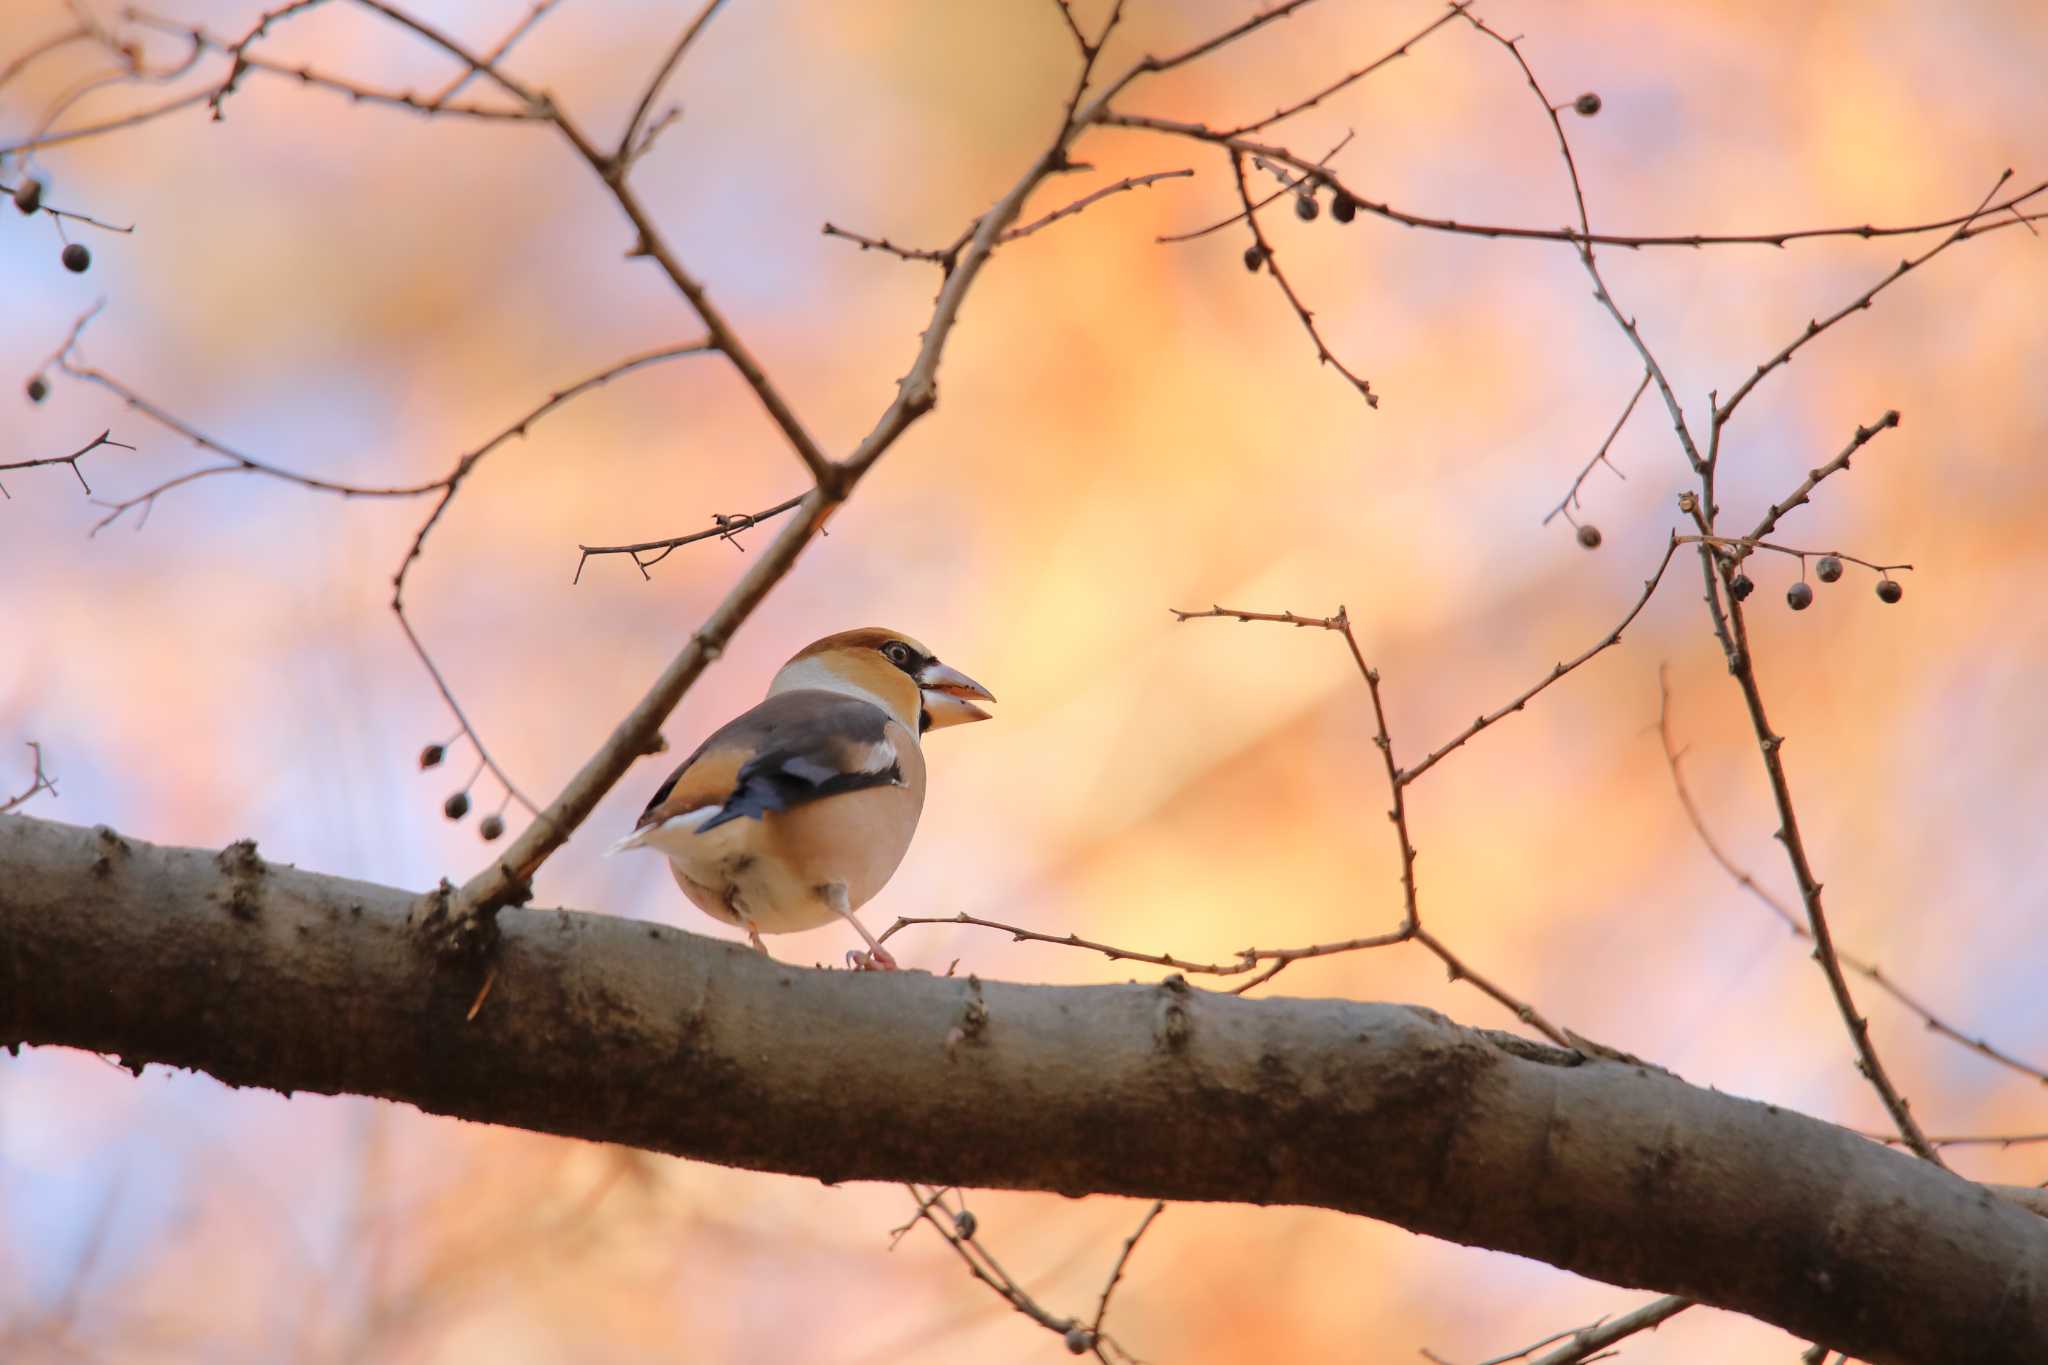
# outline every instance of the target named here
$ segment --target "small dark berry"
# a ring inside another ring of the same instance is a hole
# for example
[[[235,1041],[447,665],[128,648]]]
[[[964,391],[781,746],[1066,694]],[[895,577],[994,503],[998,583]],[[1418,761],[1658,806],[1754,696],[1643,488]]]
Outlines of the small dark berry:
[[[955,1217],[956,1234],[963,1239],[972,1239],[976,1234],[978,1227],[977,1219],[972,1211],[964,1210]]]
[[[62,249],[61,258],[64,267],[74,273],[84,273],[91,265],[91,254],[88,248],[80,243],[69,243]]]
[[[1577,527],[1577,541],[1588,550],[1598,548],[1601,544],[1603,539],[1602,534],[1596,526],[1589,524],[1584,524]]]
[[[1248,272],[1257,273],[1265,261],[1265,252],[1259,244],[1255,243],[1246,248],[1243,254],[1244,265]]]
[[[1737,602],[1745,600],[1754,590],[1754,583],[1745,574],[1737,574],[1730,582],[1729,586],[1731,594]]]
[[[1587,92],[1578,97],[1573,103],[1573,107],[1576,113],[1583,117],[1591,117],[1596,115],[1602,110],[1602,99],[1597,93]]]
[[[48,394],[48,383],[42,375],[36,375],[27,382],[26,389],[27,396],[32,403],[41,403]]]
[[[1304,191],[1296,198],[1295,209],[1298,218],[1304,221],[1312,221],[1318,217],[1320,206],[1312,191]]]
[[[1817,561],[1815,572],[1818,579],[1824,583],[1834,583],[1842,577],[1844,570],[1843,560],[1833,555],[1825,555]]]
[[[422,770],[437,766],[442,762],[445,756],[445,750],[443,745],[436,743],[430,743],[421,750],[419,757],[419,765]]]
[[[14,192],[13,201],[19,212],[25,215],[35,213],[40,206],[43,186],[39,179],[29,178],[23,181]]]
[[[479,827],[479,835],[486,842],[494,841],[503,835],[505,828],[505,823],[501,815],[494,813],[483,818]]]
[[[444,802],[444,815],[451,820],[461,820],[467,813],[470,807],[470,800],[466,791],[457,791]]]
[[[1340,193],[1333,199],[1332,214],[1339,223],[1349,223],[1354,220],[1358,207],[1357,202],[1348,194]]]
[[[1887,604],[1894,604],[1901,600],[1903,593],[1902,585],[1898,581],[1887,578],[1883,578],[1876,586],[1876,594],[1881,601]]]
[[[1094,1342],[1092,1333],[1079,1325],[1069,1329],[1065,1334],[1064,1339],[1066,1347],[1072,1354],[1079,1355],[1085,1354],[1092,1349]]]
[[[1802,611],[1812,604],[1814,596],[1811,586],[1803,581],[1792,585],[1787,591],[1787,601],[1793,611]]]

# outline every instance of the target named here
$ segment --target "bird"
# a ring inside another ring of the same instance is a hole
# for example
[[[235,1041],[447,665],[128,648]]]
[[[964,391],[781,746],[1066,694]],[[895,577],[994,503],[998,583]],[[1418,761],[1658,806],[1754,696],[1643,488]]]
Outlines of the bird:
[[[650,847],[664,854],[685,897],[712,917],[744,929],[753,948],[768,953],[761,935],[809,930],[843,918],[869,946],[847,956],[856,969],[892,969],[898,964],[854,914],[887,883],[908,850],[924,803],[927,776],[921,741],[926,732],[992,717],[976,702],[996,700],[987,689],[902,632],[870,626],[826,636],[799,651],[774,676],[764,700],[713,732],[655,791],[632,831],[607,852]]]

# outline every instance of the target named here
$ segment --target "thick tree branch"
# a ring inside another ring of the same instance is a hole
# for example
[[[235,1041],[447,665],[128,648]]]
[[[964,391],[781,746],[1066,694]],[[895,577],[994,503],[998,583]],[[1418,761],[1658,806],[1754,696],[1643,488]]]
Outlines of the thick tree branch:
[[[0,1043],[61,1044],[204,1070],[232,1084],[382,1096],[443,1113],[832,1181],[864,1179],[1318,1206],[1384,1219],[1432,1236],[1531,1256],[1605,1281],[1677,1293],[1757,1317],[1870,1362],[1999,1363],[2048,1359],[2048,1222],[1980,1186],[1816,1120],[1686,1084],[1651,1068],[1585,1058],[1399,1005],[1215,996],[1179,982],[1052,988],[927,975],[810,971],[643,922],[561,911],[505,910],[493,960],[448,962],[423,949],[405,921],[413,893],[265,864],[246,842],[219,852],[158,847],[87,829],[13,815],[0,820]],[[487,971],[494,989],[467,1023]]]

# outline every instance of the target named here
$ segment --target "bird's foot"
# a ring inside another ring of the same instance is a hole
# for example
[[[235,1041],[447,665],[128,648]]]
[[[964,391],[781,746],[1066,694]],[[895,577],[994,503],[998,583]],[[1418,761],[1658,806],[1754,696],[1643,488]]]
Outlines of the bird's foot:
[[[886,949],[877,944],[870,951],[848,950],[846,958],[850,971],[882,971],[899,970],[899,964]]]

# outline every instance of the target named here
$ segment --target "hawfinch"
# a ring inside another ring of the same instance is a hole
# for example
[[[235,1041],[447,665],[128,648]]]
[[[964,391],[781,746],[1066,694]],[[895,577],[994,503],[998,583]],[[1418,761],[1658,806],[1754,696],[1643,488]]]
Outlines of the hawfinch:
[[[869,945],[870,954],[849,954],[861,966],[894,967],[893,959],[853,916],[891,877],[911,843],[927,787],[920,739],[926,731],[990,717],[975,701],[995,699],[982,685],[938,661],[926,647],[898,632],[870,627],[829,636],[798,652],[774,677],[765,700],[716,731],[656,790],[633,831],[609,852],[649,846],[665,854],[687,899],[715,918],[740,927],[764,954],[761,934],[802,931],[845,918]]]

